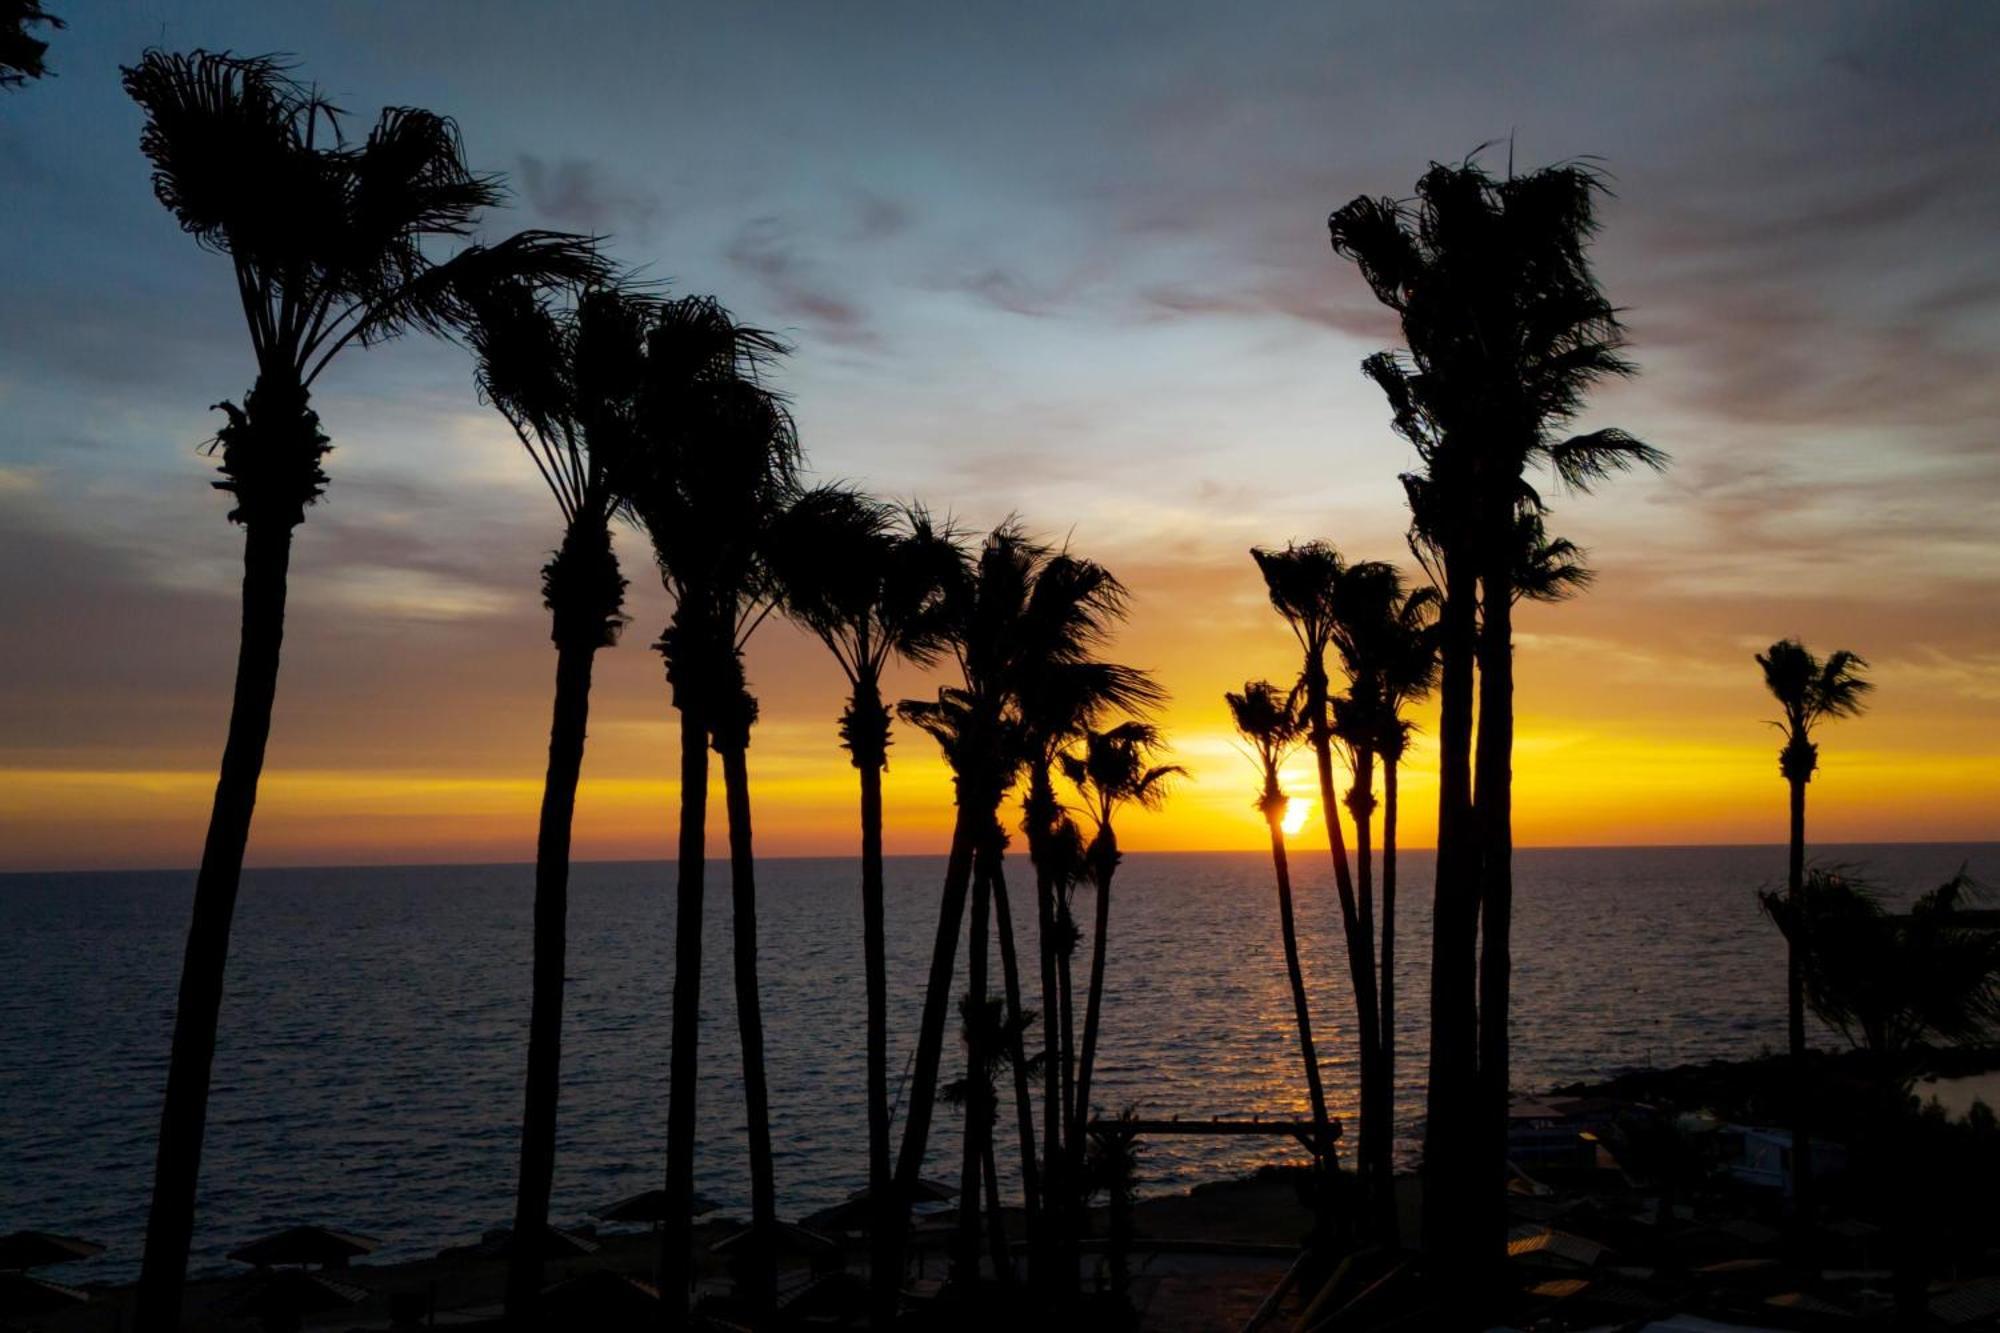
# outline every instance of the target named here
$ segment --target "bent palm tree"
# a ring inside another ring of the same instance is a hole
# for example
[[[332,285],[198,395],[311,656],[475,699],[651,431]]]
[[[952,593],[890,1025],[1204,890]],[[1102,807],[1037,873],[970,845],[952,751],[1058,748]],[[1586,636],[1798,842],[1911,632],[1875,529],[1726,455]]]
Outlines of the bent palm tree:
[[[754,1299],[768,1299],[775,1200],[756,982],[754,878],[745,753],[756,710],[742,672],[741,646],[768,609],[768,585],[761,559],[764,530],[793,488],[797,443],[782,402],[759,382],[760,369],[784,347],[767,333],[741,325],[711,297],[689,297],[663,302],[647,329],[630,444],[614,457],[613,482],[648,535],[674,611],[657,645],[680,719],[680,813],[665,1222],[658,1267],[667,1320],[684,1321],[691,1277],[691,1238],[708,769],[711,742],[723,758],[731,860],[736,983],[752,1176],[753,1234],[750,1265]]]
[[[1360,1071],[1361,1124],[1356,1155],[1367,1215],[1378,1229],[1387,1224],[1390,1182],[1381,1178],[1380,1166],[1390,1158],[1379,1147],[1389,1128],[1382,1123],[1379,1014],[1371,919],[1357,899],[1346,850],[1334,780],[1332,748],[1334,738],[1326,657],[1337,629],[1344,589],[1358,578],[1337,551],[1323,542],[1310,542],[1276,550],[1256,549],[1251,552],[1263,575],[1271,603],[1292,628],[1301,650],[1302,715],[1316,762],[1321,807],[1334,870],[1355,1009]]]
[[[1784,717],[1771,723],[1781,731],[1780,770],[1790,789],[1787,895],[1795,901],[1804,889],[1806,787],[1818,768],[1818,747],[1811,735],[1821,721],[1859,715],[1873,686],[1863,675],[1868,663],[1855,653],[1839,649],[1822,662],[1796,639],[1779,640],[1756,658],[1768,689],[1782,707]],[[1794,1074],[1793,1134],[1795,1149],[1790,1157],[1794,1208],[1802,1219],[1810,1216],[1811,1175],[1805,1033],[1804,957],[1792,934],[1787,934],[1788,1047]]]
[[[1115,828],[1116,816],[1129,807],[1155,811],[1164,805],[1171,781],[1187,772],[1182,766],[1150,762],[1162,743],[1157,727],[1137,720],[1085,734],[1081,751],[1065,751],[1059,758],[1064,775],[1077,789],[1094,832],[1084,856],[1095,891],[1092,961],[1076,1080],[1075,1105],[1068,1138],[1074,1171],[1081,1177],[1083,1130],[1089,1119],[1089,1097],[1100,1026],[1107,959],[1112,880],[1122,859]]]
[[[798,498],[778,526],[771,553],[786,613],[821,639],[836,659],[849,683],[849,699],[840,721],[840,739],[860,777],[863,942],[867,1012],[867,1105],[869,1136],[869,1191],[878,1215],[872,1234],[878,1245],[884,1234],[892,1174],[888,1066],[882,783],[890,742],[890,713],[881,696],[882,674],[894,657],[927,666],[942,652],[940,605],[945,585],[960,574],[965,557],[948,529],[938,529],[923,509],[906,510],[900,523],[892,508],[844,487],[820,487]]]
[[[1294,698],[1268,681],[1247,681],[1242,692],[1224,695],[1238,733],[1251,745],[1262,782],[1257,805],[1268,826],[1279,903],[1281,932],[1311,1110],[1322,1164],[1332,1166],[1333,1143],[1322,1080],[1312,1035],[1308,1000],[1299,954],[1284,825],[1289,799],[1283,791],[1280,775],[1283,763],[1305,740],[1305,727]]]
[[[1615,428],[1562,438],[1594,384],[1633,373],[1618,312],[1597,284],[1588,256],[1603,179],[1587,165],[1571,163],[1495,180],[1470,159],[1456,167],[1434,164],[1419,182],[1413,207],[1388,199],[1357,198],[1328,219],[1334,251],[1355,261],[1379,300],[1399,314],[1410,364],[1388,354],[1369,358],[1363,368],[1386,391],[1396,429],[1416,446],[1425,469],[1411,495],[1413,513],[1441,555],[1443,582],[1441,765],[1437,910],[1433,954],[1432,1074],[1425,1157],[1428,1247],[1449,1263],[1496,1263],[1503,1249],[1512,909],[1511,762],[1513,743],[1512,583],[1520,561],[1516,519],[1523,501],[1540,505],[1524,473],[1544,463],[1573,491],[1635,465],[1664,466],[1665,455]],[[1477,751],[1472,764],[1472,673],[1476,657],[1479,692]]]
[[[505,418],[555,498],[564,523],[562,542],[542,571],[543,600],[552,616],[557,662],[549,754],[537,836],[531,1014],[518,1191],[506,1299],[509,1320],[527,1321],[541,1286],[556,1144],[571,827],[584,750],[595,654],[618,639],[625,586],[611,543],[610,522],[620,500],[610,484],[606,455],[617,446],[617,418],[634,386],[621,370],[633,364],[646,313],[638,299],[610,292],[589,293],[569,309],[554,308],[545,293],[526,283],[510,283],[473,302],[476,319],[468,332],[481,393]]]
[[[311,387],[340,351],[417,330],[453,336],[468,325],[471,300],[503,281],[576,285],[600,276],[602,264],[582,238],[528,231],[491,246],[468,245],[443,261],[427,253],[436,240],[463,237],[504,192],[498,179],[469,171],[455,124],[428,110],[387,109],[359,145],[340,142],[338,112],[271,59],[151,51],[122,73],[125,89],[146,115],[140,147],[152,164],[155,195],[202,247],[229,256],[252,343],[257,375],[241,406],[224,402],[227,423],[218,432],[220,488],[235,501],[229,517],[245,529],[242,626],[231,719],[201,863],[183,967],[137,1308],[140,1329],[169,1331],[178,1325],[230,928],[267,742],[281,650],[292,534],[327,483],[321,463],[330,446],[310,403]]]

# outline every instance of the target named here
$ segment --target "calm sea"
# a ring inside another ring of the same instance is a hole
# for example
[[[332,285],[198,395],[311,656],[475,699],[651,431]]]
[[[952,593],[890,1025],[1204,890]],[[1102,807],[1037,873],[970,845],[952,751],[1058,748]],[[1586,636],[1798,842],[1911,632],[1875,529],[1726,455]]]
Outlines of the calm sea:
[[[531,870],[525,866],[257,870],[245,876],[214,1075],[196,1250],[198,1267],[220,1267],[227,1248],[292,1221],[338,1225],[383,1237],[386,1257],[417,1257],[510,1221],[529,979]],[[115,1279],[136,1272],[192,874],[174,872],[0,876],[0,1233],[25,1226],[87,1235],[111,1246],[86,1276]],[[1514,1057],[1517,1086],[1534,1088],[1636,1065],[1754,1054],[1783,1042],[1781,947],[1753,895],[1783,879],[1782,848],[1526,850],[1518,853]],[[1268,861],[1258,854],[1133,855],[1117,880],[1098,1102],[1155,1115],[1299,1114],[1305,1106]],[[663,1169],[672,941],[671,865],[579,865],[573,882],[556,1219],[579,1223],[604,1203],[655,1184]],[[840,1199],[864,1176],[863,999],[855,865],[845,860],[773,860],[760,865],[763,979],[781,1207],[794,1216]],[[710,867],[698,1188],[734,1209],[747,1198],[729,960],[725,866]],[[1298,854],[1301,933],[1330,1096],[1351,1115],[1354,1071],[1338,919],[1323,855]],[[900,858],[888,865],[893,1069],[903,1070],[920,1006],[942,859]],[[1408,1149],[1421,1116],[1431,856],[1404,856],[1399,1111]],[[1965,864],[1989,884],[2000,882],[2000,844],[1835,847],[1822,858],[1859,867],[1892,894],[1930,888]],[[1145,1144],[1141,1170],[1148,1191],[1176,1189],[1297,1153],[1280,1142],[1173,1140]],[[1032,887],[1024,863],[1011,867],[1016,919],[1033,931]],[[946,1122],[933,1143],[933,1170],[954,1173],[955,1136]]]

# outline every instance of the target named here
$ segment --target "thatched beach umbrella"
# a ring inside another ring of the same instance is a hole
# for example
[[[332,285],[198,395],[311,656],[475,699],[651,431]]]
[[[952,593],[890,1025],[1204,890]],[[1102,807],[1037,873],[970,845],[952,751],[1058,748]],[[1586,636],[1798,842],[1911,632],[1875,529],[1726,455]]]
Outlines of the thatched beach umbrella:
[[[297,1266],[345,1267],[351,1258],[367,1255],[379,1247],[380,1241],[370,1237],[313,1225],[289,1227],[228,1252],[229,1259],[262,1268]]]
[[[104,1253],[105,1246],[91,1241],[49,1233],[23,1230],[0,1237],[0,1270],[22,1272],[32,1269],[89,1259]]]
[[[670,1202],[668,1192],[661,1188],[653,1188],[628,1197],[610,1205],[597,1214],[598,1219],[608,1222],[660,1224],[670,1220]],[[697,1217],[716,1210],[720,1205],[698,1193],[693,1196],[689,1215]]]
[[[573,1277],[547,1288],[542,1295],[541,1314],[555,1327],[584,1329],[649,1329],[657,1326],[660,1316],[660,1297],[656,1288],[643,1280],[599,1269]]]
[[[0,1314],[8,1317],[33,1318],[58,1312],[89,1300],[89,1294],[82,1290],[19,1272],[0,1272]]]

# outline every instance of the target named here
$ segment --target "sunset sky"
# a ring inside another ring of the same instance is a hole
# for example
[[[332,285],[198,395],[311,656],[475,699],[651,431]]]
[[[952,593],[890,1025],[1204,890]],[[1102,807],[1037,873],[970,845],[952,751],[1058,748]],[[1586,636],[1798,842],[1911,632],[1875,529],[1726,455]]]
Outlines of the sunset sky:
[[[1619,425],[1673,454],[1673,469],[1557,501],[1552,527],[1589,548],[1600,581],[1583,600],[1521,613],[1516,837],[1522,845],[1782,841],[1785,797],[1754,652],[1784,634],[1864,654],[1879,687],[1868,717],[1829,726],[1811,802],[1817,841],[2000,838],[2000,83],[1993,6],[1577,3],[1528,6],[666,5],[85,3],[45,1],[71,25],[51,38],[53,78],[0,97],[0,869],[193,865],[229,708],[241,544],[199,448],[253,373],[226,261],[198,250],[153,199],[117,68],[150,44],[291,52],[361,129],[386,102],[455,115],[475,166],[508,174],[517,200],[489,223],[602,233],[617,261],[680,292],[707,292],[797,344],[783,371],[814,471],[987,526],[1008,515],[1113,567],[1135,594],[1118,657],[1156,670],[1174,700],[1162,719],[1192,781],[1123,836],[1131,849],[1258,848],[1251,765],[1232,747],[1221,691],[1297,668],[1246,549],[1321,536],[1352,557],[1408,560],[1398,474],[1412,459],[1356,365],[1398,329],[1326,242],[1325,214],[1359,193],[1405,195],[1426,165],[1495,141],[1490,166],[1596,155],[1615,180],[1597,256],[1606,290],[1625,307],[1640,377],[1598,393],[1583,426]],[[298,535],[283,676],[250,860],[257,864],[528,859],[555,667],[536,572],[559,533],[557,509],[499,417],[476,401],[464,351],[417,339],[344,355],[318,389],[334,483]],[[642,542],[622,534],[633,624],[600,660],[575,846],[585,858],[671,856],[675,725],[651,643],[668,609]],[[750,753],[762,850],[842,855],[854,848],[855,775],[835,746],[843,680],[822,648],[774,622],[749,655],[764,714]],[[941,850],[951,792],[926,739],[900,730],[887,786],[890,851]],[[1431,842],[1431,751],[1418,749],[1406,782],[1406,843]]]

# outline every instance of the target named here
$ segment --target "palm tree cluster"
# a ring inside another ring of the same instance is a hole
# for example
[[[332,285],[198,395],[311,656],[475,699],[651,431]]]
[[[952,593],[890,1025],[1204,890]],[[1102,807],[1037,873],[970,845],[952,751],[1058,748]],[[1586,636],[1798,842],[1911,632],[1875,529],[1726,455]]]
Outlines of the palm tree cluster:
[[[1362,371],[1385,392],[1394,429],[1416,450],[1418,466],[1403,477],[1411,515],[1409,545],[1433,583],[1439,703],[1439,800],[1430,997],[1430,1062],[1423,1159],[1425,1247],[1436,1263],[1464,1272],[1490,1271],[1504,1253],[1512,898],[1513,607],[1522,598],[1560,599],[1589,581],[1575,546],[1546,535],[1547,502],[1529,475],[1542,467],[1577,493],[1618,471],[1665,463],[1661,452],[1615,428],[1568,434],[1593,385],[1632,373],[1618,311],[1598,285],[1588,255],[1605,178],[1587,162],[1495,177],[1473,157],[1455,165],[1432,164],[1410,200],[1361,196],[1330,214],[1330,241],[1399,320],[1405,348],[1368,357]],[[1305,701],[1317,751],[1361,1031],[1363,1179],[1382,1225],[1388,1083],[1384,1080],[1382,1007],[1370,965],[1366,843],[1360,845],[1362,893],[1350,891],[1325,751],[1324,670],[1314,663],[1333,642],[1341,594],[1337,558],[1309,547],[1274,576],[1269,555],[1261,559],[1274,600],[1306,647]],[[1366,775],[1381,748],[1347,741],[1356,776],[1351,808],[1361,831],[1373,799]],[[1303,590],[1289,576],[1309,571]]]
[[[805,486],[797,426],[770,373],[788,348],[706,296],[677,296],[621,281],[590,238],[530,230],[489,245],[467,239],[505,185],[468,168],[455,124],[426,110],[391,108],[357,141],[339,111],[274,58],[152,51],[125,72],[160,200],[202,246],[230,258],[257,363],[253,385],[217,434],[221,481],[246,536],[242,636],[234,706],[187,945],[140,1291],[140,1328],[178,1328],[230,927],[274,703],[292,534],[325,489],[329,444],[310,393],[339,351],[421,331],[460,343],[474,355],[476,392],[502,416],[555,500],[561,531],[540,578],[558,662],[536,858],[531,1005],[517,1199],[505,1305],[512,1323],[531,1325],[541,1290],[555,1167],[571,829],[584,754],[594,657],[619,639],[626,587],[612,532],[624,522],[647,540],[672,610],[656,644],[680,724],[679,842],[664,1214],[657,1273],[671,1324],[685,1320],[690,1286],[709,754],[721,765],[752,1220],[741,1271],[746,1314],[765,1318],[776,1305],[779,1221],[758,970],[756,866],[748,753],[759,710],[745,664],[753,633],[778,613],[824,642],[850,688],[837,734],[860,778],[862,952],[866,972],[869,1172],[877,1311],[893,1318],[911,1199],[940,1091],[965,1109],[961,1278],[976,1282],[982,1193],[996,1276],[1012,1277],[998,1206],[998,1075],[1011,1074],[1039,1276],[1056,1292],[1075,1284],[1074,1246],[1090,1181],[1083,1154],[1110,947],[1108,925],[1121,810],[1158,807],[1179,768],[1156,761],[1163,739],[1147,717],[1165,698],[1148,674],[1101,657],[1128,604],[1124,587],[1100,564],[1038,542],[1011,519],[973,548],[952,525],[838,485]],[[900,1150],[891,1142],[881,784],[896,713],[937,740],[954,775],[958,809]],[[1002,805],[1023,785],[1037,870],[1041,1010],[1026,1006],[1005,876]],[[1070,894],[1085,881],[1096,891],[1096,928],[1079,1048],[1072,1043]],[[968,892],[973,905],[962,1013],[967,1065],[961,1079],[943,1081],[943,1046]],[[955,666],[957,682],[892,710],[882,688],[895,661]],[[1042,1014],[1061,1016],[1062,1040],[1030,1055],[1030,1031]],[[988,942],[998,931],[1005,998],[988,998]],[[1047,1067],[1046,1130],[1037,1143],[1032,1085]]]

